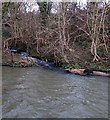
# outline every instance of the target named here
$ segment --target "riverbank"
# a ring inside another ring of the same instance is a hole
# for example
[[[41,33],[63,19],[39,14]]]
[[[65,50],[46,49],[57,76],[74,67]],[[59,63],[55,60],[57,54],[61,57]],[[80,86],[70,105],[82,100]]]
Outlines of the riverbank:
[[[9,50],[4,50],[3,53],[2,57],[2,61],[1,65],[3,66],[18,67],[26,67],[39,66],[43,66],[47,68],[51,68],[50,69],[57,67],[56,68],[66,69],[71,67],[77,69],[89,69],[93,70],[106,72],[110,72],[109,65],[108,67],[106,63],[98,62],[89,62],[85,61],[85,63],[83,62],[78,62],[71,64],[73,63],[65,63],[61,62],[55,63],[54,62],[50,63],[46,61],[44,61],[41,59],[42,60],[28,56],[27,57],[27,53],[21,54],[14,53]]]
[[[35,62],[34,59],[33,59],[30,57],[23,56],[20,54],[14,53],[9,50],[4,50],[2,56],[2,63],[0,63],[4,66],[17,67],[29,67],[33,66]]]
[[[101,71],[110,71],[110,57],[109,57],[110,55],[106,56],[104,52],[102,51],[100,55],[100,60],[96,61],[97,60],[93,61],[93,55],[92,55],[90,50],[87,45],[85,45],[86,43],[82,45],[77,42],[73,47],[73,52],[72,49],[68,50],[65,50],[65,55],[63,56],[58,55],[54,56],[51,55],[54,53],[47,54],[45,55],[43,51],[39,53],[35,52],[37,51],[32,51],[31,54],[33,56],[40,59],[41,60],[46,60],[47,58],[47,61],[54,62],[56,66],[56,67],[60,67],[64,69],[71,67],[75,68],[76,69],[89,69]]]

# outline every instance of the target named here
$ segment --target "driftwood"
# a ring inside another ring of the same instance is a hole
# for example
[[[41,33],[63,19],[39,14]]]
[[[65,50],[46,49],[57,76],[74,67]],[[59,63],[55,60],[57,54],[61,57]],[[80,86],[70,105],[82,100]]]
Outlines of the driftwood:
[[[68,72],[80,75],[90,75],[103,76],[110,77],[110,74],[103,72],[98,71],[94,71],[87,69],[79,69],[69,68],[64,70],[67,72]]]

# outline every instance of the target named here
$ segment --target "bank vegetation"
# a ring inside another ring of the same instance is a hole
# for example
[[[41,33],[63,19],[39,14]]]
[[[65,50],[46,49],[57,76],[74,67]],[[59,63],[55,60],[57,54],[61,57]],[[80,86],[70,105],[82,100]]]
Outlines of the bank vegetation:
[[[54,3],[52,2],[36,2],[32,4],[28,3],[19,3],[21,2],[15,3],[6,2],[2,4],[2,30],[3,36],[2,34],[3,42],[3,52],[7,51],[11,49],[15,49],[18,51],[23,51],[28,52],[30,56],[36,57],[43,60],[48,60],[49,62],[53,62],[57,65],[59,65],[65,68],[71,66],[75,68],[81,68],[104,69],[110,69],[110,4],[103,2],[98,3],[94,2],[90,2],[85,5],[80,3],[72,2],[73,3],[65,2]]]

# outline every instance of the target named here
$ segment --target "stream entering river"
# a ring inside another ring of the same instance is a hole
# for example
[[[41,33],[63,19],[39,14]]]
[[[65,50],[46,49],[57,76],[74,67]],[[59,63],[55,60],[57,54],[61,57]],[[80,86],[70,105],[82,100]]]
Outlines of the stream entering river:
[[[3,67],[3,71],[2,92],[2,118],[108,118],[108,81],[110,78],[97,76],[91,76],[87,77],[70,74],[58,71],[53,71],[38,67],[22,68]]]

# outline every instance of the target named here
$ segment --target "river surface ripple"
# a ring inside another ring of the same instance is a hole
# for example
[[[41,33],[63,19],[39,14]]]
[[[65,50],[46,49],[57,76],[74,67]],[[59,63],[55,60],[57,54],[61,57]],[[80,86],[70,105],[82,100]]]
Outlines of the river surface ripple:
[[[108,118],[108,81],[110,78],[105,77],[93,76],[87,77],[69,74],[65,74],[61,72],[57,71],[46,70],[46,69],[34,67],[26,68],[19,68],[3,67],[3,71],[2,92],[2,117],[5,118]]]

